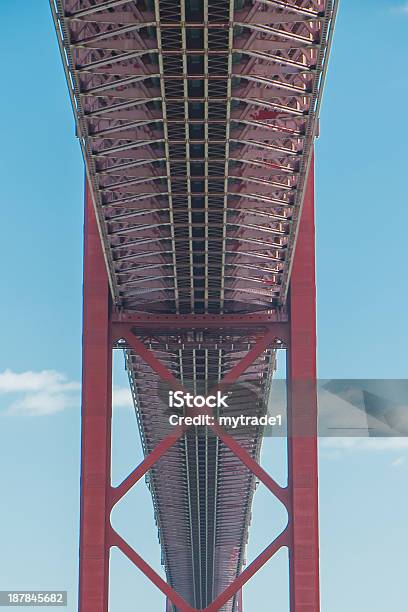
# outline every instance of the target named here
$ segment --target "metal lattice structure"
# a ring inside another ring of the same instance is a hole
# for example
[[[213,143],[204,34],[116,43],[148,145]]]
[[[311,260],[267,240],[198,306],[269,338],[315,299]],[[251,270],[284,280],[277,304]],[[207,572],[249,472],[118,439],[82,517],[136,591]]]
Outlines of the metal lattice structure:
[[[290,3],[270,1],[256,2],[162,0],[158,2],[91,2],[72,0],[56,3],[59,31],[81,140],[105,248],[111,283],[116,303],[127,309],[174,313],[237,312],[263,310],[285,301],[296,233],[315,132],[334,4],[320,0]]]
[[[255,487],[255,477],[219,439],[203,428],[196,427],[185,435],[151,470],[149,477],[168,581],[183,598],[199,608],[204,608],[231,583],[241,571],[245,555],[252,498]],[[200,341],[191,338],[191,332],[179,330],[174,336],[156,329],[148,335],[144,333],[144,342],[169,371],[195,394],[209,394],[214,383],[218,383],[228,371],[242,359],[245,354],[255,343],[262,328],[254,329],[244,337],[238,328],[226,334],[224,330],[202,331]],[[150,453],[171,429],[166,414],[168,409],[160,393],[160,378],[142,357],[131,351],[128,355],[130,377],[140,418],[140,426],[146,454]],[[246,415],[262,415],[264,405],[263,398],[268,395],[275,354],[269,349],[268,353],[260,355],[239,379],[240,400],[229,410],[224,410],[223,414],[238,414],[241,409],[246,409]],[[236,433],[234,437],[256,461],[259,456],[263,427],[253,427]],[[225,610],[234,609],[232,600]]]
[[[109,0],[51,0],[51,5],[87,172],[89,191],[101,241],[114,311],[135,316],[132,332],[143,340],[139,351],[123,336],[116,345],[126,349],[126,360],[146,458],[170,432],[160,394],[160,373],[145,359],[147,349],[178,382],[206,394],[254,348],[266,329],[261,323],[244,332],[242,325],[257,313],[279,323],[288,320],[286,303],[308,177],[337,5],[329,0]],[[199,428],[185,432],[148,472],[168,584],[193,608],[206,608],[243,572],[255,477],[221,438]],[[240,374],[238,383],[250,386],[257,400],[245,408],[250,415],[265,410],[277,347],[283,342],[275,337]],[[234,437],[250,457],[257,462],[262,440],[262,427]],[[175,316],[173,331],[163,324],[146,327],[149,316]],[[238,598],[234,595],[220,609],[227,612],[237,609]],[[243,322],[226,329],[222,318],[240,316]],[[189,316],[190,327],[176,323]]]

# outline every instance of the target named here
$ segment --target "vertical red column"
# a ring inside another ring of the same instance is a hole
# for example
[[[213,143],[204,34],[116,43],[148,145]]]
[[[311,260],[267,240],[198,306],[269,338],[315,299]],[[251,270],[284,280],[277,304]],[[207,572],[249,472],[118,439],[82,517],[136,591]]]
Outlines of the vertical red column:
[[[84,240],[83,330],[82,408],[81,493],[79,591],[79,612],[108,612],[109,549],[107,542],[107,528],[109,517],[109,505],[111,430],[111,382],[112,376],[111,357],[112,353],[109,335],[109,289],[106,269],[94,211],[88,187],[86,188],[85,205]]]
[[[291,492],[290,509],[291,534],[292,540],[289,554],[290,570],[290,612],[319,612],[319,571],[317,429],[316,364],[315,230],[314,219],[314,164],[312,160],[308,178],[302,215],[291,277],[290,294],[290,341],[287,366],[288,386],[288,451],[289,487]]]

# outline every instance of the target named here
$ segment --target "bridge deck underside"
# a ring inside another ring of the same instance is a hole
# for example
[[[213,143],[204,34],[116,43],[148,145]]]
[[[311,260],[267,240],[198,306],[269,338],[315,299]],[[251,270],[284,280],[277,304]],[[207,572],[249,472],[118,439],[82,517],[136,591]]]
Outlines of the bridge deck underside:
[[[273,310],[285,301],[324,76],[334,3],[327,0],[144,0],[53,0],[53,9],[90,184],[98,218],[113,298],[117,306],[129,311],[183,314],[247,313]],[[168,579],[191,604],[202,608],[238,574],[243,564],[254,480],[217,440],[199,428],[185,436],[149,474]],[[208,338],[207,346],[199,344],[193,329],[189,337],[196,348],[185,348],[181,332],[154,349],[179,379],[190,381],[194,389],[206,389],[209,380],[217,381],[241,354],[238,331],[231,345],[232,334]],[[152,390],[158,383],[156,375],[129,349],[126,356],[146,453],[165,433],[162,403]],[[266,397],[275,353],[268,351],[246,372],[261,403]],[[259,453],[262,432],[254,430],[239,440],[254,457]],[[257,410],[256,402],[245,410]]]
[[[231,583],[243,566],[247,537],[250,507],[255,487],[254,477],[233,453],[213,434],[204,427],[193,427],[150,471],[149,484],[152,494],[168,580],[185,599],[200,608],[206,606]],[[237,363],[254,344],[261,331],[256,331],[245,337],[238,330],[227,335],[221,330],[195,332],[194,337],[188,332],[177,331],[171,336],[157,332],[143,335],[144,344],[194,394],[209,394],[213,386]],[[135,353],[127,351],[127,362],[131,384],[138,410],[139,424],[145,452],[150,452],[172,430],[167,415],[178,412],[169,410],[166,387],[154,371]],[[264,397],[268,394],[274,357],[273,348],[257,359],[230,389],[232,399],[228,408],[220,410],[219,415],[239,415],[258,416],[265,413]],[[259,457],[262,434],[262,427],[238,428],[230,432],[255,460]],[[232,610],[232,601],[222,610]]]

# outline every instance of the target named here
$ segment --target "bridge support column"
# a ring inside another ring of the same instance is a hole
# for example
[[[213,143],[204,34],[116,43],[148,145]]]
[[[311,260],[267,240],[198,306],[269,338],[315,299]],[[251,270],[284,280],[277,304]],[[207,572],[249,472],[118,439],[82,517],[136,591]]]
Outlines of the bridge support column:
[[[316,359],[315,257],[314,196],[314,170],[312,164],[310,169],[291,278],[290,293],[290,340],[287,355],[288,409],[288,466],[290,499],[289,506],[291,544],[289,548],[290,578],[290,612],[319,612],[319,571],[317,430]]]
[[[79,612],[108,612],[109,545],[107,540],[110,508],[109,504],[111,449],[111,388],[112,372],[109,315],[109,290],[106,269],[93,207],[88,189],[86,189],[85,206],[84,241],[83,329],[82,411],[81,464],[80,552],[79,581]]]

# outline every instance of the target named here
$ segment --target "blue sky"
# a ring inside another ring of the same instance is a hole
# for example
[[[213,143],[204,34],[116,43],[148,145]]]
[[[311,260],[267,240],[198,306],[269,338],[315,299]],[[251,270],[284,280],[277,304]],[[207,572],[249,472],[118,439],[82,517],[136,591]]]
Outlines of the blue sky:
[[[0,560],[0,589],[68,589],[70,612],[76,609],[78,522],[79,393],[81,345],[81,312],[83,167],[47,1],[22,4],[4,0],[1,4],[2,26],[1,46],[3,94],[0,99],[2,121],[1,192],[3,223],[1,269],[3,299],[0,304],[3,348],[0,355],[0,431],[1,485],[5,500],[0,507],[2,553]],[[380,0],[355,2],[342,0],[321,119],[321,136],[317,144],[317,248],[319,371],[321,377],[406,378],[406,310],[408,290],[405,278],[407,210],[406,201],[406,141],[405,99],[407,95],[408,5]],[[321,441],[320,484],[322,610],[326,612],[405,611],[405,551],[408,545],[406,521],[408,465],[408,440],[357,440]],[[148,493],[141,483],[115,513],[112,522],[157,569],[160,562]],[[113,479],[123,478],[140,458],[136,425],[126,396],[124,371],[119,360],[115,373],[115,433]],[[137,609],[142,599],[144,610],[164,610],[163,598],[125,561],[116,554],[113,560],[112,612]],[[269,610],[272,599],[277,610],[286,610],[286,584],[283,555],[264,569],[245,593],[245,609],[258,612]],[[256,496],[249,559],[268,542],[285,519],[280,507],[260,488]],[[263,460],[279,478],[283,470],[282,447],[267,440]]]

